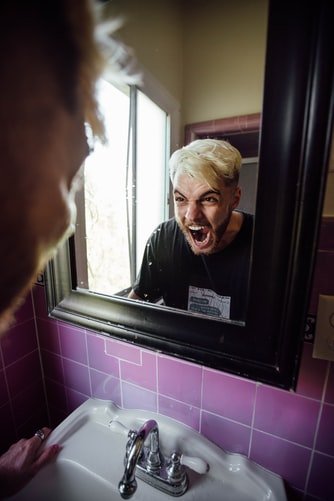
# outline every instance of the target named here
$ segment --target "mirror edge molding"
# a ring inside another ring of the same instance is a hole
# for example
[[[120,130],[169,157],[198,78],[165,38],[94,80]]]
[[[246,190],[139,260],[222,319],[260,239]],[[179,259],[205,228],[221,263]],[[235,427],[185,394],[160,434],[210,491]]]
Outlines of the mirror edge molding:
[[[123,298],[107,298],[72,290],[72,279],[69,243],[47,267],[46,280],[50,316],[89,329],[149,348],[221,370],[287,389],[295,389],[303,338],[303,320],[306,316],[312,276],[309,272],[313,267],[320,224],[333,119],[333,55],[330,50],[333,9],[328,0],[318,0],[316,12],[300,0],[289,5],[289,17],[283,1],[271,0],[270,7],[260,154],[259,196],[257,202],[249,307],[246,325],[203,319]],[[217,339],[225,338],[223,352],[217,349]],[[274,219],[268,222],[268,207]],[[318,199],[314,202],[314,193],[318,193]],[[277,73],[276,61],[281,63]],[[207,342],[203,345],[203,331]]]
[[[240,116],[228,117],[214,120],[210,120],[188,124],[185,125],[185,144],[187,144],[194,140],[211,135],[223,135],[227,131],[230,133],[237,133],[258,132],[261,127],[261,113],[254,113]]]

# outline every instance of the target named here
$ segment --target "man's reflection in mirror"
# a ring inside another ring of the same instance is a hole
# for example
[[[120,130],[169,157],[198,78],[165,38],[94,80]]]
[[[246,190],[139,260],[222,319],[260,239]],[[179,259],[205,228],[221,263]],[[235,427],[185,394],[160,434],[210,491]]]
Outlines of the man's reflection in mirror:
[[[169,161],[170,176],[173,187],[175,217],[160,224],[149,238],[144,254],[140,271],[129,295],[130,298],[154,302],[162,300],[164,305],[216,317],[237,320],[245,320],[253,224],[253,216],[237,210],[241,195],[241,190],[238,184],[242,159],[239,151],[228,142],[214,139],[195,140],[188,145],[174,152]]]

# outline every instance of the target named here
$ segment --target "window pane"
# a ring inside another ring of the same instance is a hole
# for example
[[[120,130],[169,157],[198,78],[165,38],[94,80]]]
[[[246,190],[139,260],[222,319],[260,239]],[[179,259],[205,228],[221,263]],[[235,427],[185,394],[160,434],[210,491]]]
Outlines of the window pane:
[[[163,110],[141,92],[138,92],[137,101],[137,171],[136,175],[137,183],[136,193],[137,203],[137,272],[140,266],[146,242],[151,233],[160,222],[167,218],[167,200],[168,172],[166,176],[167,143],[167,113]]]
[[[84,174],[84,188],[87,259],[88,289],[92,291],[111,295],[129,286],[130,278],[126,204],[127,190],[126,179],[127,154],[129,111],[129,96],[105,81],[101,81],[99,89],[99,102],[105,118],[107,141],[107,145],[96,144],[95,150],[89,157],[85,163]]]
[[[84,171],[84,188],[82,194],[77,197],[78,217],[75,241],[78,287],[98,293],[109,295],[121,294],[125,296],[138,272],[146,242],[150,234],[159,223],[166,218],[168,175],[166,167],[167,114],[147,97],[135,88],[127,88],[127,92],[122,92],[107,82],[102,80],[99,90],[98,100],[106,122],[107,145],[96,144],[94,151],[85,162]],[[129,113],[136,107],[136,114]],[[129,131],[129,119],[132,125]]]

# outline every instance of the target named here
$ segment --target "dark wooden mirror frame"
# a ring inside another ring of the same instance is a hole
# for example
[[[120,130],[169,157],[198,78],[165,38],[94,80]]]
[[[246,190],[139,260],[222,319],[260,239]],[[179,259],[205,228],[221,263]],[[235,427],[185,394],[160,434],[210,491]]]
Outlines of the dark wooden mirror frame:
[[[252,114],[212,120],[185,125],[185,145],[197,139],[212,138],[229,140],[241,153],[243,158],[248,157],[257,157],[259,153],[259,144],[261,120],[261,113],[256,113]]]
[[[333,6],[330,0],[318,0],[315,5],[300,0],[288,3],[281,0],[270,0],[264,94],[262,117],[258,189],[248,311],[245,323],[217,321],[189,315],[184,312],[121,298],[100,296],[75,289],[75,270],[71,257],[73,253],[73,238],[48,266],[46,274],[49,309],[50,316],[133,343],[235,374],[287,389],[295,388],[316,247],[323,201],[333,121],[333,80],[334,54],[332,47]]]

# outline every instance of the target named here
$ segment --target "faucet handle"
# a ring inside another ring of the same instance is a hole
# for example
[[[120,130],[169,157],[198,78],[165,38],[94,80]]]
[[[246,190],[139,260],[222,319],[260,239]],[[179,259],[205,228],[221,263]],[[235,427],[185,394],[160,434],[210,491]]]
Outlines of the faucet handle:
[[[184,465],[188,467],[196,472],[200,474],[204,474],[208,472],[209,470],[209,465],[202,459],[198,457],[193,457],[182,454],[180,458],[180,464]]]
[[[187,477],[186,476],[185,468],[181,466],[181,455],[178,453],[174,451],[171,455],[168,464],[167,469],[168,479],[171,481],[176,482],[180,482]]]
[[[184,475],[184,469],[181,465],[186,466],[191,469],[200,474],[206,474],[209,470],[209,465],[202,459],[198,457],[193,457],[178,453],[174,451],[171,455],[168,468],[168,474],[169,478],[177,477],[181,474]]]
[[[127,436],[128,439],[126,445],[126,452],[125,456],[124,461],[127,459],[129,451],[137,435],[136,431],[130,429],[130,430],[117,420],[111,420],[108,426],[115,431],[123,435]]]

